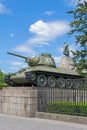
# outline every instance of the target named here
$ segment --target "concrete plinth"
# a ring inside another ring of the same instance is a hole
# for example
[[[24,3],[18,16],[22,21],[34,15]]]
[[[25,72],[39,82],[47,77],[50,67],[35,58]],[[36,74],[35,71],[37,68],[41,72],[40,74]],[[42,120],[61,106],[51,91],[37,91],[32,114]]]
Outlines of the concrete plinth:
[[[37,90],[35,90],[31,87],[10,87],[6,88],[2,89],[4,90],[0,90],[0,113],[2,114],[6,114],[20,116],[29,117],[33,117],[35,116],[35,112],[37,109]]]

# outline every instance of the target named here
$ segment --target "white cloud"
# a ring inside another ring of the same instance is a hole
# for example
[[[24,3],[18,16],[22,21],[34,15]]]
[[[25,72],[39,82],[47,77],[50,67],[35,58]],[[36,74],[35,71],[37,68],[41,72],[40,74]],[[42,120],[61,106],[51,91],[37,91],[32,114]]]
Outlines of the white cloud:
[[[23,63],[21,62],[13,61],[9,63],[12,65],[17,66],[23,65]]]
[[[68,4],[70,6],[76,6],[76,5],[78,1],[79,0],[66,0],[66,4]],[[84,3],[84,1],[86,1],[87,3],[87,0],[81,0],[80,1],[80,3]]]
[[[64,21],[60,21],[46,22],[48,23],[41,21],[43,20],[38,20],[38,21],[31,25],[29,29],[30,32],[34,33],[38,36],[41,36],[42,38],[45,37],[48,39],[52,38],[50,37],[54,38],[64,34],[69,28],[68,24],[66,24],[68,23]]]
[[[20,45],[13,49],[16,51],[22,52],[31,53],[35,54],[35,50],[34,52],[33,47],[37,47],[50,45],[48,44],[53,40],[54,40],[59,37],[66,34],[69,29],[69,27],[68,22],[64,21],[63,20],[59,21],[45,22],[41,20],[36,21],[35,23],[31,24],[29,28],[29,32],[33,34],[33,37],[29,39],[27,39],[25,43]]]
[[[54,39],[59,37],[60,36],[64,35],[69,29],[68,22],[64,21],[59,21],[45,22],[41,21],[43,20],[39,20],[33,24],[29,27],[29,31],[34,34],[36,35],[28,41],[33,44],[38,44],[39,43],[43,45],[46,44],[44,45],[48,45],[48,41],[49,42]]]
[[[16,61],[8,61],[11,67],[10,66],[10,70],[18,71],[19,70],[23,68],[28,67],[27,63]]]
[[[47,11],[42,14],[44,14],[50,16],[56,12],[53,11]]]
[[[20,45],[13,49],[15,50],[15,51],[24,53],[28,53],[29,55],[29,53],[34,55],[35,53],[35,51],[30,47],[29,46],[28,44],[27,46],[27,42],[24,44]]]
[[[20,68],[19,66],[11,66],[10,69],[11,70],[15,72],[21,69]]]
[[[60,62],[61,57],[60,56],[58,57],[53,57],[56,63],[57,64],[61,63]]]
[[[10,69],[16,71],[17,71],[24,68],[28,67],[28,65],[24,64],[22,65],[17,65],[19,66],[15,65],[11,66]]]
[[[8,73],[6,71],[2,70],[0,70],[4,73]]]
[[[57,48],[57,51],[61,53],[63,53],[63,46],[61,46]]]
[[[11,13],[10,9],[6,8],[5,5],[3,5],[0,1],[0,14],[10,14]]]
[[[71,6],[75,6],[77,4],[77,0],[67,0],[68,5]]]
[[[10,69],[16,71],[14,70],[18,70],[18,67],[12,66],[11,65]]]

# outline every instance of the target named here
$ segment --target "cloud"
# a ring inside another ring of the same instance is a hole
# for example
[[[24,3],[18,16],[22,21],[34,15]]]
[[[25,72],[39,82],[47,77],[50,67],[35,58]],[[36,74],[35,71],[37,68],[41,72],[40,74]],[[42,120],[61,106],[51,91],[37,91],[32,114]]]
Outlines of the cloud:
[[[23,68],[28,67],[27,63],[16,61],[8,61],[11,67],[9,67],[11,71],[12,70],[17,71]]]
[[[61,46],[57,48],[57,51],[61,53],[63,53],[63,46]]]
[[[32,53],[34,56],[35,52],[31,47],[28,46],[30,45],[27,45],[27,41],[25,44],[17,46],[18,47],[14,48],[15,51],[25,53],[29,53],[27,54],[31,53],[30,54]]]
[[[63,21],[59,21],[45,22],[41,20],[39,20],[33,24],[29,27],[29,31],[34,34],[34,37],[29,40],[31,42],[29,43],[36,44],[40,44],[45,45],[43,44],[48,45],[48,41],[49,43],[50,41],[63,35],[69,30],[68,22]]]
[[[2,70],[1,71],[6,74],[7,72],[8,71]]]
[[[68,4],[70,6],[76,6],[76,5],[79,0],[66,0],[66,4]],[[87,3],[87,0],[81,0],[80,1],[80,3],[84,3],[84,1],[86,1]]]
[[[16,72],[21,69],[23,69],[19,66],[11,66],[10,69],[11,70],[15,72]]]
[[[71,6],[75,6],[77,4],[77,0],[67,0],[68,5]]]
[[[10,69],[16,71],[14,70],[18,70],[18,67],[11,66]]]
[[[23,65],[23,63],[21,62],[13,61],[9,63],[12,65],[17,66]]]
[[[42,14],[44,14],[50,16],[56,12],[53,11],[47,11]]]
[[[34,23],[30,25],[29,29],[29,33],[32,33],[33,35],[32,37],[26,40],[26,42],[20,45],[13,49],[16,51],[23,52],[34,53],[36,52],[32,49],[35,47],[39,47],[46,46],[50,45],[50,41],[51,42],[57,38],[61,36],[66,34],[68,32],[69,28],[68,22],[66,21],[61,20],[60,22],[60,20],[56,21],[49,22],[45,22],[41,20],[39,20]]]
[[[0,14],[11,14],[11,10],[5,7],[5,5],[3,5],[0,1]]]
[[[38,21],[31,25],[29,29],[30,32],[34,33],[38,36],[41,36],[43,39],[45,37],[49,40],[51,37],[54,38],[64,34],[65,32],[66,34],[66,32],[69,28],[68,24],[64,21],[60,21],[46,22],[48,23],[41,21],[43,20],[38,20]]]
[[[61,57],[60,56],[58,57],[53,57],[56,63],[57,64],[61,63],[60,62]]]

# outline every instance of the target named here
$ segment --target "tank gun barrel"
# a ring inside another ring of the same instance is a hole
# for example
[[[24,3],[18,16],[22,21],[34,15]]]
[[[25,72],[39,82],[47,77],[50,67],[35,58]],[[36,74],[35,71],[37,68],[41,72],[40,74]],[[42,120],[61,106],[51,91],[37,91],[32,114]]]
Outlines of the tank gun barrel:
[[[22,58],[27,59],[27,57],[16,54],[9,52],[6,53],[14,56],[16,56]]]

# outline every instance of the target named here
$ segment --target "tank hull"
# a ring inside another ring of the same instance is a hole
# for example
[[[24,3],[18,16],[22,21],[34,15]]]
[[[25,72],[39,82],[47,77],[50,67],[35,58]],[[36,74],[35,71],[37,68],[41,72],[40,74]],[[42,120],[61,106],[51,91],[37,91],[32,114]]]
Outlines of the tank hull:
[[[6,82],[12,86],[16,86],[14,85],[21,86],[26,86],[24,85],[28,86],[32,85],[36,87],[36,86],[41,87],[58,87],[63,85],[63,88],[67,86],[65,85],[67,80],[68,80],[68,86],[69,84],[71,89],[73,86],[74,85],[70,85],[70,81],[71,79],[73,83],[74,78],[76,81],[76,79],[80,79],[82,78],[81,76],[77,74],[78,73],[72,70],[61,68],[55,68],[47,66],[34,66],[36,67],[31,67],[27,68],[23,71],[20,71],[11,75],[10,77],[9,75],[9,79]],[[60,84],[62,85],[59,85]]]

